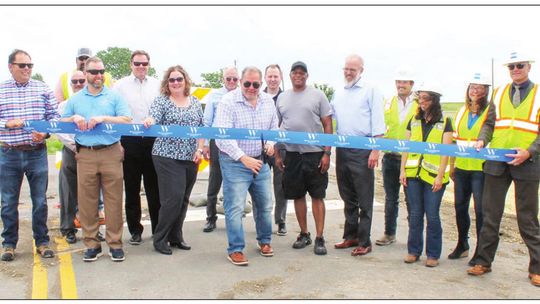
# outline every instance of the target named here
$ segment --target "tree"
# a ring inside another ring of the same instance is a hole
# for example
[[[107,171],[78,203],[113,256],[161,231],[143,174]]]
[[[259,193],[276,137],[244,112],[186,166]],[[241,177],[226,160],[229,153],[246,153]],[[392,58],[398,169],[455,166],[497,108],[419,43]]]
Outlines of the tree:
[[[207,88],[221,88],[223,85],[223,81],[222,83],[223,77],[223,73],[220,69],[219,71],[207,73],[202,73],[201,76],[203,79],[203,84],[200,86]]]
[[[320,90],[325,94],[329,101],[331,100],[335,91],[334,88],[333,88],[327,84],[314,84],[314,87]]]
[[[43,76],[39,73],[34,73],[36,74],[33,74],[31,78],[35,80],[38,80],[44,82]]]
[[[123,77],[127,76],[131,74],[130,62],[132,51],[128,48],[112,47],[108,47],[107,50],[102,50],[97,53],[96,56],[103,60],[105,67],[106,71],[110,73],[114,79],[119,79]],[[153,76],[157,73],[154,68],[150,67],[148,74],[149,76]]]

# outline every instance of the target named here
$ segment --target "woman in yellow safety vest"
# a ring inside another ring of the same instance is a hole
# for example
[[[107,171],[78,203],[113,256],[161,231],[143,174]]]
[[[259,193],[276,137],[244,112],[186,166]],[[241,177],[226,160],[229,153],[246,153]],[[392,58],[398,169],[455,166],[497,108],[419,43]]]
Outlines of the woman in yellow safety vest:
[[[413,263],[419,260],[423,249],[424,215],[427,221],[426,232],[426,267],[434,267],[438,266],[442,248],[442,229],[439,212],[441,201],[447,184],[449,180],[448,161],[448,156],[442,156],[433,154],[403,153],[401,162],[400,181],[405,188],[409,205],[409,232],[407,245],[408,255],[404,258],[405,263]],[[440,102],[441,92],[437,84],[422,84],[418,91],[419,106],[416,114],[407,127],[407,138],[412,141],[452,144],[452,124],[450,119],[443,116]]]
[[[458,232],[458,242],[453,252],[448,255],[448,259],[457,259],[467,257],[469,249],[468,238],[469,229],[471,224],[469,213],[469,207],[471,195],[473,195],[476,220],[476,225],[477,245],[483,220],[482,211],[482,197],[484,182],[483,164],[485,160],[469,158],[458,158],[450,158],[450,176],[454,183],[454,195],[455,201],[456,221]],[[466,93],[466,100],[465,104],[458,112],[455,119],[455,130],[453,134],[453,139],[457,145],[471,147],[476,143],[478,136],[487,116],[487,108],[490,82],[479,73],[475,73],[474,77],[469,83]],[[476,253],[476,248],[473,257],[469,262],[470,266],[474,266],[474,260]]]

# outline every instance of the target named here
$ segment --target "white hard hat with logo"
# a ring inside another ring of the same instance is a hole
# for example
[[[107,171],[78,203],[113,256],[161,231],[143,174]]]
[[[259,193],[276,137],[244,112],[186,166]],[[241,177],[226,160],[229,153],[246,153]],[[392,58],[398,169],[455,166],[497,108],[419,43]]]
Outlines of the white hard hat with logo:
[[[479,72],[475,72],[473,76],[468,83],[469,84],[477,84],[491,86],[491,82],[485,75],[485,74]]]
[[[510,64],[513,63],[523,62],[534,63],[534,60],[528,56],[523,53],[516,51],[512,51],[506,59],[504,63],[502,64],[505,65],[505,66]]]
[[[415,82],[415,77],[414,73],[410,68],[406,67],[399,67],[395,73],[395,75],[394,80],[411,81]]]
[[[435,81],[425,81],[420,85],[416,91],[419,92],[429,92],[437,94],[443,96],[441,87],[439,83]]]

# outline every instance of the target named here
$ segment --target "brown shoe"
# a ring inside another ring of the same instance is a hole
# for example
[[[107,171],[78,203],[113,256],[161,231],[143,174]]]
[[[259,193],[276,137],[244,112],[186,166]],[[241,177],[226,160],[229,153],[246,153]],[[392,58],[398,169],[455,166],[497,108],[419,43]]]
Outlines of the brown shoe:
[[[247,266],[248,264],[248,260],[247,260],[242,252],[234,252],[228,256],[228,260],[233,264],[239,266]]]
[[[540,274],[535,274],[531,273],[530,275],[529,273],[529,278],[531,282],[531,284],[535,286],[540,287]]]
[[[404,262],[410,264],[414,263],[418,261],[419,261],[419,257],[414,255],[409,254],[404,258]]]
[[[381,246],[386,246],[391,244],[395,242],[396,240],[396,239],[395,235],[387,235],[385,234],[384,236],[377,240],[376,241],[376,245]]]
[[[440,264],[439,263],[438,259],[432,258],[428,258],[426,261],[426,262],[425,266],[428,267],[436,267]]]
[[[372,250],[372,246],[370,246],[364,247],[360,246],[353,249],[353,251],[351,253],[352,256],[358,256],[365,255],[371,252]]]
[[[36,248],[36,253],[40,255],[41,257],[46,258],[53,258],[54,256],[54,251],[51,249],[46,245],[41,245]]]
[[[491,272],[491,268],[489,267],[477,264],[477,265],[474,266],[468,269],[467,272],[470,275],[478,276],[483,275],[487,273]]]
[[[268,257],[272,257],[273,255],[273,250],[270,244],[258,244],[260,251],[259,251],[262,256]]]
[[[337,249],[343,249],[358,246],[359,241],[355,239],[347,240],[347,239],[335,244],[334,247]]]

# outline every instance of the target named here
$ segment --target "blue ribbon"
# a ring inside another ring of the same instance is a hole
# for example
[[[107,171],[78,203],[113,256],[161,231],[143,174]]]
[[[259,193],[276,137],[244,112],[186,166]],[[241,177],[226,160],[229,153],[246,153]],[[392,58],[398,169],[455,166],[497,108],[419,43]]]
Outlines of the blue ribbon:
[[[99,124],[92,130],[84,131],[79,130],[74,123],[50,121],[25,121],[25,129],[29,131],[33,130],[50,133],[86,134],[126,136],[168,137],[191,138],[204,138],[244,140],[260,140],[261,136],[266,140],[284,143],[331,146],[342,148],[352,148],[428,154],[432,154],[468,158],[474,158],[495,161],[508,162],[513,159],[504,154],[515,154],[516,150],[508,149],[497,149],[483,148],[478,151],[474,148],[462,146],[380,138],[313,133],[273,130],[241,129],[206,127],[193,127],[173,125],[153,125],[147,128],[140,124],[109,124],[105,123]]]

